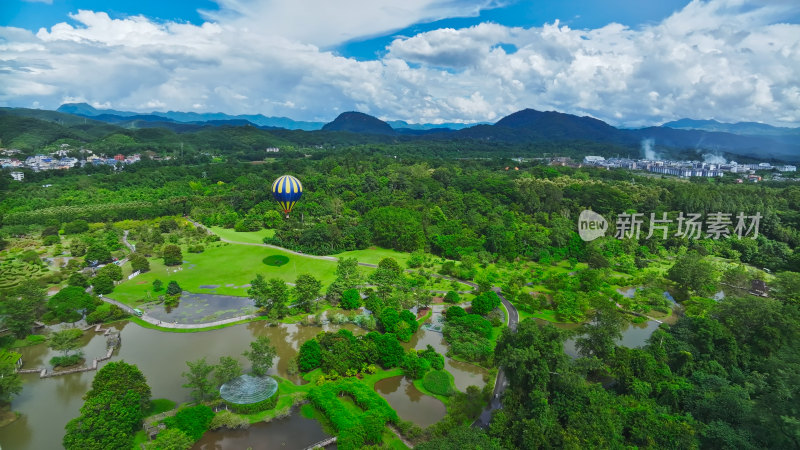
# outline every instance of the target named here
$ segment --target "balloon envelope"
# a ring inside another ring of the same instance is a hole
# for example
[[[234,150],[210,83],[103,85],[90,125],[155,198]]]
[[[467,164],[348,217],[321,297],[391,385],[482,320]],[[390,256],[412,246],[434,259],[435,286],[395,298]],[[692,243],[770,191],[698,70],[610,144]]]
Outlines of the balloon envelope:
[[[302,197],[302,185],[298,179],[290,175],[285,175],[280,177],[273,183],[272,188],[273,197],[278,203],[286,214],[290,213],[295,203]]]

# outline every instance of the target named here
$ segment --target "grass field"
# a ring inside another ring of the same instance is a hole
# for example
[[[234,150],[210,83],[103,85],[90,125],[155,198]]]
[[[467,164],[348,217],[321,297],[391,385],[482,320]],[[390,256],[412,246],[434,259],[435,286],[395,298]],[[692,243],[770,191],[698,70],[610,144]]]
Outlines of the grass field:
[[[399,252],[391,249],[387,249],[373,246],[363,250],[356,250],[344,252],[337,254],[331,255],[340,258],[350,258],[355,257],[359,262],[373,264],[378,264],[380,260],[389,257],[394,258],[399,264],[401,268],[407,268],[407,263],[411,255],[408,253]]]
[[[160,278],[165,285],[172,280],[176,280],[183,290],[195,293],[213,293],[225,295],[246,296],[247,288],[242,286],[250,283],[258,273],[268,279],[276,277],[288,282],[294,282],[299,274],[310,273],[326,286],[335,278],[336,262],[289,254],[279,250],[256,246],[219,243],[198,254],[183,252],[185,263],[181,266],[165,267],[161,259],[150,259],[151,271],[118,285],[108,297],[130,304],[147,297],[148,293],[153,298],[162,293],[152,292],[152,281]],[[280,267],[266,265],[262,261],[265,257],[278,254],[288,257],[290,262]],[[214,289],[199,289],[203,285],[219,285]],[[366,272],[372,269],[363,268]]]
[[[214,226],[208,228],[213,232],[222,238],[233,242],[248,243],[255,243],[259,244],[263,243],[263,239],[266,237],[273,237],[275,232],[271,229],[263,229],[253,232],[237,232],[232,229],[228,229],[220,227]]]

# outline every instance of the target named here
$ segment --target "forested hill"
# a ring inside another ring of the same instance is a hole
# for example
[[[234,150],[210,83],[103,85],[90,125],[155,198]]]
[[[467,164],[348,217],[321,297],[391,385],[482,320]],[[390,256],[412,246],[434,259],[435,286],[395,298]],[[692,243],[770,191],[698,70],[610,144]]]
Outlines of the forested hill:
[[[89,148],[100,152],[129,154],[148,150],[167,155],[180,151],[184,154],[207,153],[247,160],[263,160],[265,147],[279,147],[288,151],[306,148],[331,148],[356,145],[392,146],[400,155],[406,151],[468,156],[567,156],[580,157],[588,155],[640,157],[642,139],[655,139],[655,150],[670,159],[702,159],[703,154],[711,152],[739,160],[743,158],[789,162],[800,161],[800,142],[780,136],[747,136],[721,132],[653,127],[635,130],[617,129],[597,119],[554,112],[544,112],[528,109],[509,115],[493,125],[481,124],[459,130],[393,128],[387,123],[364,113],[347,112],[317,131],[288,130],[284,128],[256,125],[244,116],[186,122],[154,115],[137,115],[101,114],[89,117],[57,112],[19,108],[0,108],[0,137],[3,147],[16,148],[32,153],[51,151],[62,144]]]

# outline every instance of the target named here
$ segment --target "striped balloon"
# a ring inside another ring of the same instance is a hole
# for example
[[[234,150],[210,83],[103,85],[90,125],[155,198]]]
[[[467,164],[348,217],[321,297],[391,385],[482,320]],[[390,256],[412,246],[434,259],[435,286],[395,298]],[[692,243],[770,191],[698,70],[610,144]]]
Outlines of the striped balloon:
[[[302,197],[302,186],[299,180],[293,176],[289,175],[285,175],[280,177],[273,183],[272,188],[273,197],[283,209],[284,213],[288,215],[297,201]]]

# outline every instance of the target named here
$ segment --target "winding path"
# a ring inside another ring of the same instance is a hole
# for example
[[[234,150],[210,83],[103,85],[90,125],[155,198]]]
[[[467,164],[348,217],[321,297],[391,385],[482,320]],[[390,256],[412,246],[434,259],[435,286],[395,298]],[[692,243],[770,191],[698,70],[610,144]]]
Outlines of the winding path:
[[[487,428],[494,411],[502,407],[501,398],[508,384],[503,368],[499,367],[497,374],[493,394],[487,406],[472,426]],[[151,324],[164,328],[179,329],[198,329],[212,327],[257,318],[253,314],[201,324],[189,324],[167,323],[150,317],[145,314],[139,318]],[[275,249],[295,255],[321,260],[338,261],[339,257],[311,255],[264,243],[245,243],[233,241],[220,237],[221,241],[232,244],[260,246]],[[495,286],[491,289],[497,293],[508,313],[506,317],[506,325],[515,333],[519,322],[519,315],[517,310],[502,294],[500,288]],[[449,276],[432,273],[431,276],[461,283],[477,289],[479,285],[470,281],[462,280]],[[129,313],[135,315],[133,308],[120,302],[101,295],[100,299],[117,306]],[[127,241],[128,230],[124,230],[123,243],[133,252],[136,248]],[[213,232],[203,225],[187,217],[186,219],[197,227]],[[358,264],[365,267],[378,268],[375,264],[358,262]],[[437,293],[442,293],[446,291],[430,291]],[[414,272],[407,268],[406,272]]]

